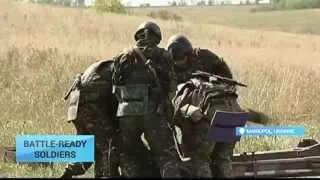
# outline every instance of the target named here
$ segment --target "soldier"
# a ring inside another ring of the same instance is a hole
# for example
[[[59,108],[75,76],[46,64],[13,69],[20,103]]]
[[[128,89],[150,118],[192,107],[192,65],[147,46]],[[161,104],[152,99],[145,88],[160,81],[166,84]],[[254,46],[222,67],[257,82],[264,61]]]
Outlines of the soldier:
[[[113,61],[107,60],[102,60],[91,65],[83,72],[85,73],[78,74],[72,86],[65,99],[70,95],[70,105],[68,111],[68,122],[72,122],[76,129],[77,135],[95,135],[95,160],[94,175],[96,178],[101,177],[118,177],[119,175],[118,167],[119,165],[116,148],[117,136],[117,126],[115,114],[117,105],[117,101],[115,97],[112,93],[112,86],[111,82],[112,74]],[[70,163],[66,167],[62,178],[70,178],[73,176],[82,175],[91,167],[93,163],[87,162]]]
[[[199,107],[194,107],[194,114],[190,116],[196,116],[196,123],[188,120],[182,120],[186,118],[182,116],[177,116],[180,127],[182,131],[183,143],[185,150],[192,158],[191,162],[186,164],[186,166],[190,166],[189,171],[193,177],[204,177],[208,178],[212,177],[212,171],[215,177],[226,177],[224,178],[232,177],[232,169],[231,160],[235,144],[223,143],[217,143],[213,144],[207,141],[207,134],[209,126],[208,122],[199,111]],[[184,35],[175,35],[169,38],[169,39],[167,48],[175,63],[175,71],[177,75],[179,84],[185,82],[191,78],[191,74],[198,70],[199,70],[226,77],[232,78],[232,74],[228,66],[223,59],[207,49],[193,48],[189,40]],[[211,118],[216,109],[234,111],[242,111],[236,102],[232,98],[230,108],[227,103],[220,103],[218,102],[211,107]]]
[[[116,113],[118,102],[112,91],[112,77],[113,61],[109,60],[103,60],[94,63],[87,68],[84,73],[78,74],[72,86],[65,99],[70,95],[70,105],[68,115],[68,122],[72,122],[76,129],[78,135],[95,135],[95,162],[94,173],[96,178],[101,177],[118,177],[120,176],[118,168],[120,164],[119,163],[117,136],[118,124],[116,118]],[[142,142],[136,146],[144,155],[140,160],[144,168],[139,172],[143,176],[151,176],[150,173],[155,177],[161,176],[154,171],[157,168],[151,160],[143,164],[144,159],[145,160],[152,156]],[[62,177],[69,178],[73,176],[82,175],[91,167],[93,163],[83,163],[80,162],[68,164]]]
[[[169,38],[168,42],[167,49],[174,60],[175,68],[176,73],[178,77],[178,84],[186,81],[190,78],[192,73],[198,70],[211,73],[225,77],[230,78],[234,78],[229,67],[223,59],[208,49],[194,48],[189,40],[185,36],[181,35],[174,35]]]
[[[127,177],[139,177],[139,168],[141,167],[136,158],[144,154],[135,148],[139,143],[141,134],[143,133],[160,168],[161,177],[180,177],[178,166],[178,157],[175,151],[172,135],[168,123],[170,119],[168,115],[171,111],[172,105],[169,100],[175,91],[176,87],[175,77],[172,60],[166,50],[158,47],[158,45],[162,39],[161,31],[158,25],[152,22],[143,22],[138,28],[134,36],[136,43],[136,47],[122,52],[114,58],[114,70],[113,79],[114,91],[119,102],[117,113],[120,131],[120,160],[123,174]]]

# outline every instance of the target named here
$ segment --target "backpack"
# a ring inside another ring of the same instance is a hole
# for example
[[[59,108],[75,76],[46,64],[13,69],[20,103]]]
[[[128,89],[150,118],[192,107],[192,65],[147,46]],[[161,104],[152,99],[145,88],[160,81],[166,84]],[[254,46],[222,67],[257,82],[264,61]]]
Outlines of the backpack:
[[[68,112],[68,122],[76,120],[77,118],[79,106],[86,103],[98,103],[105,108],[109,116],[114,116],[115,112],[115,107],[117,106],[117,102],[112,92],[112,77],[113,61],[109,60],[102,60],[92,64],[82,73],[77,74],[73,83],[70,89],[66,95],[64,99],[67,100],[69,96],[70,98]]]
[[[225,82],[217,80],[218,81],[212,82],[208,81],[202,78],[197,77],[193,77],[186,82],[179,84],[178,89],[175,96],[172,101],[174,105],[175,112],[181,114],[181,112],[188,113],[185,109],[185,105],[191,105],[200,109],[201,113],[206,117],[210,119],[214,114],[216,110],[235,111],[242,111],[239,106],[237,100],[238,95],[234,84],[229,84]]]
[[[119,102],[117,116],[127,116],[144,115],[164,110],[157,109],[158,105],[157,103],[163,100],[164,86],[162,72],[161,70],[167,69],[163,65],[163,58],[160,53],[155,54],[151,57],[155,59],[150,59],[138,48],[133,48],[120,54],[119,56],[115,57],[115,61],[114,72],[112,78],[113,88],[113,92],[116,96]],[[156,64],[161,62],[162,64]]]

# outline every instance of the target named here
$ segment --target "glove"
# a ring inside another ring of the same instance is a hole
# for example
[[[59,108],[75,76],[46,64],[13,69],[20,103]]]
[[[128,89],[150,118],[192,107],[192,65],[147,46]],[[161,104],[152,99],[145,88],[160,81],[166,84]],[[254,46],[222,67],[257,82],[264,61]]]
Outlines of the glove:
[[[72,178],[73,174],[72,173],[69,169],[66,169],[63,174],[60,178]]]
[[[202,112],[201,113],[201,109],[195,106],[188,104],[187,104],[180,108],[181,113],[185,115],[186,117],[190,117],[193,122],[197,122],[203,118],[204,116]]]

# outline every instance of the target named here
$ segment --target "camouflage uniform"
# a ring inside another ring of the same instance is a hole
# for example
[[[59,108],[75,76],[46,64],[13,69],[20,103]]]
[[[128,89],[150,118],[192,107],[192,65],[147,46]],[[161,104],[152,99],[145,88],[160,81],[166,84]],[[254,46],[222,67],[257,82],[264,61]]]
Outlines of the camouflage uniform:
[[[119,164],[116,150],[117,135],[116,131],[117,129],[117,125],[115,120],[115,116],[117,101],[114,95],[112,95],[112,90],[111,77],[113,62],[103,60],[90,65],[83,74],[78,75],[70,92],[70,106],[68,112],[68,121],[73,123],[76,129],[78,135],[95,135],[95,167],[94,169],[95,177],[115,177],[119,176],[118,168]],[[76,163],[67,164],[64,177],[70,177],[76,175],[82,175],[91,167],[93,163],[83,163],[80,162]]]
[[[78,75],[70,92],[70,105],[68,115],[69,122],[73,123],[76,129],[77,135],[95,135],[95,177],[116,177],[120,176],[118,168],[119,166],[118,141],[118,123],[116,120],[116,113],[118,102],[112,91],[112,87],[111,83],[112,79],[112,75],[113,61],[104,61],[104,60],[95,63],[89,66],[84,73]],[[157,167],[151,160],[151,154],[142,142],[136,146],[145,155],[139,159],[144,168],[140,172],[143,176],[151,176],[150,173],[156,177],[160,176],[158,172],[155,172]],[[93,163],[71,163],[67,165],[64,177],[69,177],[77,175],[82,175],[91,167]],[[80,90],[80,96],[76,95]]]
[[[113,80],[114,90],[119,102],[117,114],[119,120],[120,136],[120,163],[125,177],[141,177],[138,172],[141,167],[136,157],[145,156],[136,147],[139,143],[141,134],[143,133],[160,168],[161,177],[179,177],[178,166],[177,162],[178,158],[175,152],[172,135],[168,126],[168,114],[170,106],[169,98],[169,94],[175,91],[176,86],[172,63],[169,55],[164,49],[157,47],[161,39],[160,28],[155,24],[151,22],[147,22],[140,25],[135,36],[137,43],[137,47],[131,50],[125,51],[121,53],[114,58],[115,63]]]
[[[207,177],[209,178],[213,176],[212,172],[214,173],[214,177],[232,177],[232,171],[231,160],[235,144],[221,143],[213,143],[208,141],[207,134],[209,127],[209,119],[207,118],[213,117],[215,110],[238,111],[242,111],[238,104],[236,99],[232,98],[224,97],[224,99],[211,100],[209,108],[209,114],[196,122],[191,121],[190,118],[182,116],[177,116],[177,120],[182,132],[184,150],[192,159],[189,163],[185,163],[185,167],[189,170],[191,177]],[[228,66],[223,59],[207,49],[193,49],[190,42],[183,36],[172,36],[169,40],[168,49],[175,61],[175,69],[178,79],[178,84],[187,82],[191,78],[191,74],[198,70],[199,70],[226,77],[232,78],[232,74]],[[174,104],[181,103],[183,101],[198,101],[194,98],[199,97],[194,94],[185,94],[185,96],[174,100]]]
[[[198,70],[218,75],[229,78],[233,78],[231,71],[229,67],[223,59],[214,53],[207,49],[194,48],[193,51],[192,55],[188,56],[187,62],[186,62],[184,67],[175,66],[175,71],[177,75],[178,79],[178,84],[181,83],[185,82],[191,78],[191,74]]]

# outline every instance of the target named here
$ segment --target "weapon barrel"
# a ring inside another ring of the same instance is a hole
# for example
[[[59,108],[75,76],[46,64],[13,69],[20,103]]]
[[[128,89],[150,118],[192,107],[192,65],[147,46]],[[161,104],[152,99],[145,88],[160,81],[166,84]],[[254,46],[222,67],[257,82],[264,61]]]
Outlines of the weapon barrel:
[[[268,178],[287,177],[319,177],[320,175],[320,170],[318,169],[299,169],[297,170],[279,170],[263,171],[257,172],[259,173],[255,175],[253,172],[247,172],[243,175],[236,176],[236,178],[243,178],[254,177],[265,178],[270,177]]]
[[[320,176],[320,143],[304,148],[299,148],[289,151],[280,151],[253,153],[238,154],[234,154],[233,159],[233,170],[235,177],[291,177],[314,176]]]
[[[211,82],[210,77],[215,79],[218,80],[222,81],[229,84],[241,86],[246,87],[248,86],[244,84],[229,78],[220,76],[219,75],[211,74],[206,72],[200,71],[195,71],[197,72],[191,74],[194,76],[196,76],[204,78],[208,78],[209,82],[210,80]]]

